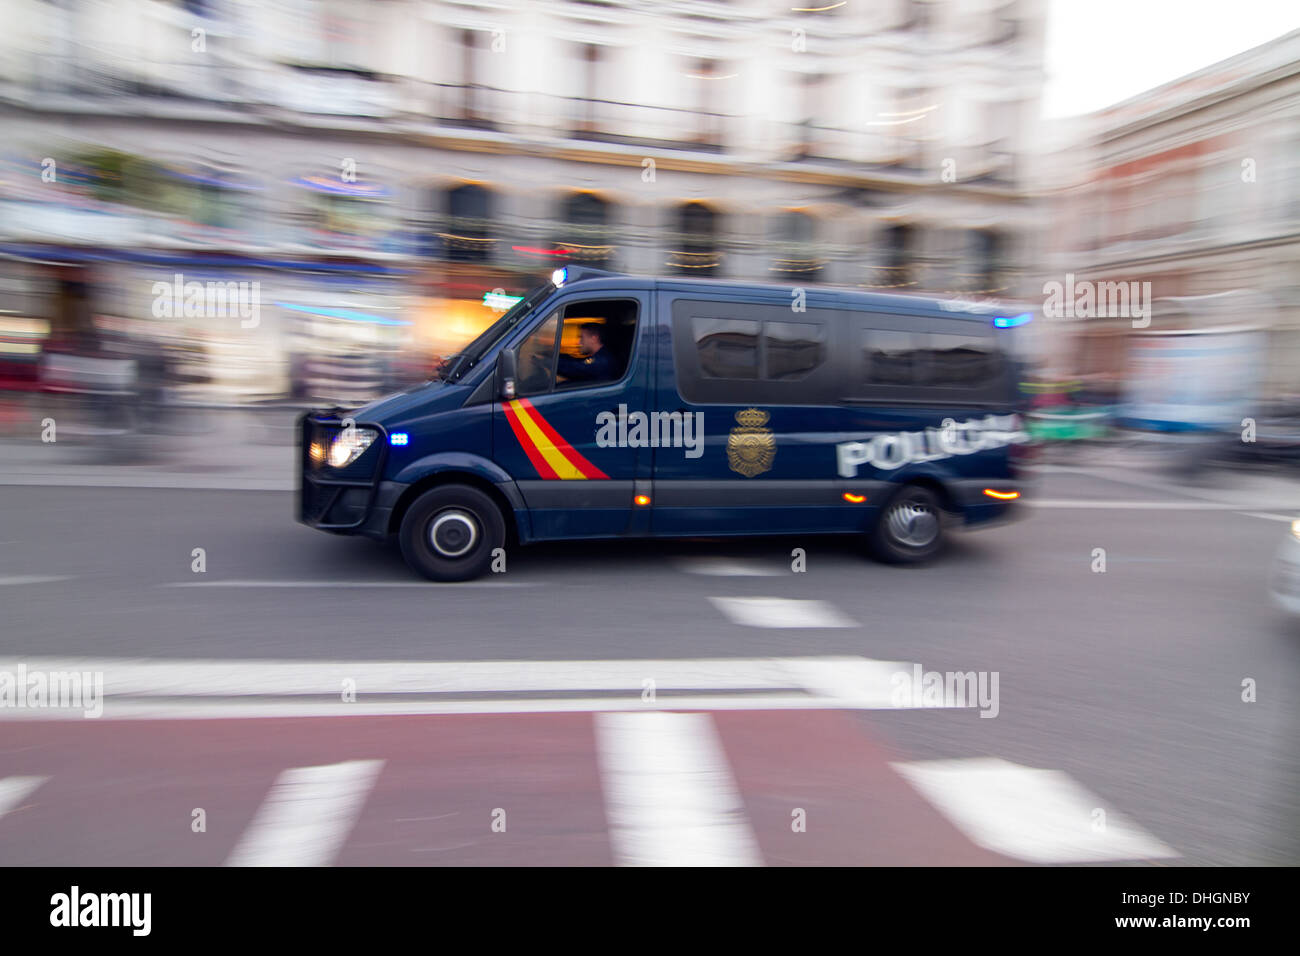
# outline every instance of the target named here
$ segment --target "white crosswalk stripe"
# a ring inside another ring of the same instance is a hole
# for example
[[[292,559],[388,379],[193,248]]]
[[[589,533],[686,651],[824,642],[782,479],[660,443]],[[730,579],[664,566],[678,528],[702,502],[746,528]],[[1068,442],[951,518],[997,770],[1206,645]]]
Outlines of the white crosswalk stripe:
[[[898,675],[912,673],[913,663],[870,660],[854,656],[563,661],[401,661],[152,660],[64,658],[0,659],[0,673],[22,669],[32,672],[82,671],[102,675],[104,717],[111,719],[147,719],[479,713],[531,713],[628,710],[651,711],[642,696],[648,678],[660,693],[672,693],[674,708],[705,710],[756,709],[887,709],[932,706],[919,697],[897,700]],[[83,710],[74,708],[0,707],[0,720],[82,720]],[[356,700],[344,700],[341,689],[355,688]]]
[[[996,758],[974,758],[892,764],[916,789],[978,845],[1013,858],[1036,863],[1078,863],[1175,857],[1179,854],[1112,809],[1062,771],[1030,768]]]
[[[322,766],[293,768],[282,773],[227,860],[227,866],[325,866],[333,862],[352,828],[384,764],[383,760],[358,760]]]
[[[12,776],[0,779],[0,818],[4,817],[11,812],[23,805],[24,801],[45,783],[48,778],[44,776]]]
[[[769,628],[855,628],[858,624],[830,604],[819,600],[792,599],[773,597],[737,597],[713,596],[708,599],[732,621],[743,626]]]
[[[750,559],[715,557],[683,557],[678,559],[677,566],[685,572],[705,576],[755,576],[766,577],[781,576],[791,573],[789,567],[767,562],[761,562]]]
[[[706,714],[650,712],[596,715],[597,741],[611,841],[619,864],[642,866],[756,866],[764,863],[711,717]]]

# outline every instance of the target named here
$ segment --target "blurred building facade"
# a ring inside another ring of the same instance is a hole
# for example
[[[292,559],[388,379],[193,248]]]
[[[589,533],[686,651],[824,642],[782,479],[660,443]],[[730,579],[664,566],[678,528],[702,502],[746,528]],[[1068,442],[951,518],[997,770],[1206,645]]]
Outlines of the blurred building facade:
[[[1300,396],[1300,30],[1090,115],[1069,120],[1071,129],[1047,166],[1057,179],[1052,199],[1047,281],[1150,282],[1154,303],[1150,328],[1155,330],[1217,325],[1264,326],[1269,340],[1261,388],[1263,397]],[[1122,379],[1131,362],[1135,334],[1129,318],[1053,318],[1052,363],[1067,374]],[[1175,303],[1162,306],[1161,297],[1212,296],[1236,291],[1251,295],[1224,299],[1225,303],[1252,302],[1250,309],[1188,311]]]
[[[172,277],[261,282],[264,322],[252,331],[197,320],[178,335],[214,339],[203,352],[241,354],[264,392],[281,393],[321,336],[340,339],[340,357],[412,337],[432,352],[452,350],[491,318],[481,298],[493,288],[519,293],[560,262],[578,261],[634,273],[729,277],[959,295],[1025,296],[1026,267],[1042,239],[1023,164],[1035,136],[1043,74],[1043,0],[892,0],[872,4],[770,0],[571,0],[512,4],[491,0],[285,0],[263,4],[233,0],[58,2],[14,0],[11,27],[0,39],[0,110],[9,152],[0,185],[0,265],[10,313],[22,313],[52,267],[89,277],[124,322],[148,318],[152,284]],[[228,381],[231,394],[260,390]]]

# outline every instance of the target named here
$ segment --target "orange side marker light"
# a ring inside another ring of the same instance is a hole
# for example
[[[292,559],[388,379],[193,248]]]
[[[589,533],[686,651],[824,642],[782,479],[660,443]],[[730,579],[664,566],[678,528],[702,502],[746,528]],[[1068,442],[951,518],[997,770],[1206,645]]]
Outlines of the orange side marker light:
[[[1012,500],[1020,497],[1020,492],[1017,491],[1003,492],[987,488],[982,491],[987,496],[1002,500]]]

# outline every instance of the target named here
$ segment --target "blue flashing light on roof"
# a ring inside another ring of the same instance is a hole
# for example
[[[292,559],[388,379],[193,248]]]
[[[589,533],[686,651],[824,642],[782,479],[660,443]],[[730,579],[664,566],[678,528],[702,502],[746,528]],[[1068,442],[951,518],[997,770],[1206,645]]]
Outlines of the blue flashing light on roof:
[[[1032,319],[1031,313],[1027,312],[1011,317],[995,317],[993,321],[993,325],[998,328],[1009,328],[1026,324]]]
[[[568,276],[568,267],[563,267],[553,271],[551,279],[553,285],[558,288],[563,286]]]

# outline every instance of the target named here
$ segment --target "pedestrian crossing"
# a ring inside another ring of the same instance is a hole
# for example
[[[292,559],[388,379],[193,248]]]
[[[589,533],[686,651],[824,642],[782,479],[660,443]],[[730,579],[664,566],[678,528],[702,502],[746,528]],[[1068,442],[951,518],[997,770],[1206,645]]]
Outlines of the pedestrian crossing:
[[[889,750],[852,712],[829,710],[690,712],[652,710],[641,712],[213,720],[9,723],[0,757],[0,863],[7,865],[323,866],[328,865],[593,865],[668,866],[837,865],[1004,865],[1157,860],[1178,855],[1123,812],[1060,771],[1023,767],[995,758],[917,762]]]
[[[93,660],[44,658],[0,663],[0,672],[101,673],[104,720],[57,708],[0,707],[8,740],[0,750],[0,865],[612,865],[683,866],[820,865],[994,865],[1151,861],[1179,855],[1117,807],[1059,770],[1022,766],[995,756],[939,760],[905,759],[877,741],[854,711],[977,706],[974,700],[931,699],[899,688],[920,665],[850,656],[678,660],[504,661]],[[860,623],[828,600],[697,592],[691,598],[743,629],[856,628]],[[683,559],[679,570],[712,578],[771,578],[789,571],[751,558]],[[212,581],[214,587],[335,587],[327,582]]]
[[[734,623],[744,626],[763,628],[850,628],[858,626],[857,622],[841,612],[828,602],[817,600],[783,598],[766,596],[751,597],[709,597],[710,602]]]

